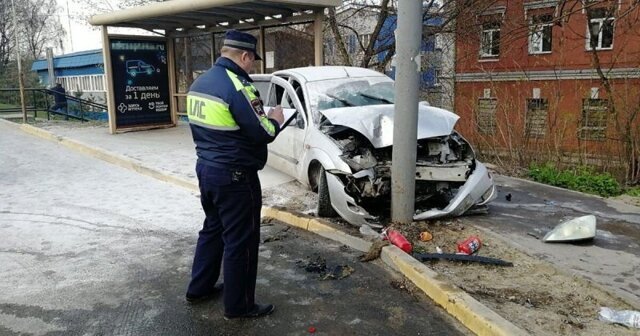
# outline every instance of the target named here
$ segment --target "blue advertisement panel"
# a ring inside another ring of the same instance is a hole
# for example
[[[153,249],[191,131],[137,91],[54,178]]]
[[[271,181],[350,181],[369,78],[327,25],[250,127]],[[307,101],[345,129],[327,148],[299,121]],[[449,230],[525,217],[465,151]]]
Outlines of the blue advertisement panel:
[[[112,69],[113,87],[112,87],[115,104],[115,124],[117,129],[145,126],[164,125],[172,124],[171,116],[169,84],[167,60],[167,46],[165,40],[119,38],[109,38],[109,44]]]

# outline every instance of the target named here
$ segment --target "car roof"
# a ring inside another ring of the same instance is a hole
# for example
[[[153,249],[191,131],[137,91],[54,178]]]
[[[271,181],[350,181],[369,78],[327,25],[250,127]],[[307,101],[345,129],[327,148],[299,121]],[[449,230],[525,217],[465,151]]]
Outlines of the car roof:
[[[292,75],[303,78],[307,81],[317,81],[335,79],[346,78],[369,77],[388,77],[381,73],[365,68],[342,66],[309,66],[311,67],[293,68],[274,72],[274,75]]]

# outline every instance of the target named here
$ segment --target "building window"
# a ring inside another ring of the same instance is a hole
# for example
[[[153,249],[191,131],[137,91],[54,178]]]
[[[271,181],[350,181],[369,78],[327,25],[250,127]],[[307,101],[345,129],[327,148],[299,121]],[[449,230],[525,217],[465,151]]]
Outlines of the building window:
[[[444,42],[443,40],[444,38],[442,34],[436,34],[434,40],[434,50],[442,50],[443,48]]]
[[[496,126],[496,115],[497,99],[493,98],[479,98],[478,101],[476,116],[477,129],[480,133],[489,135],[495,134]]]
[[[434,69],[434,76],[433,85],[437,87],[441,85],[440,76],[441,78],[441,70],[439,69]]]
[[[547,119],[548,111],[548,100],[540,98],[533,98],[531,99],[527,99],[527,112],[525,122],[525,136],[530,137],[541,138],[545,136],[546,132]]]
[[[483,24],[482,28],[481,45],[481,49],[480,51],[481,57],[495,57],[499,56],[500,50],[500,24],[496,22],[492,22]]]
[[[348,52],[350,54],[354,54],[356,51],[357,39],[356,35],[352,34],[351,34],[349,35],[348,36],[348,44],[347,42]]]
[[[613,44],[614,24],[614,17],[606,8],[597,8],[589,11],[588,16],[589,20],[588,29],[586,50],[592,50],[594,47],[596,50],[611,49]]]
[[[326,51],[327,55],[332,56],[334,55],[335,41],[333,38],[328,38],[330,39],[327,39],[325,51]]]
[[[362,44],[365,49],[367,48],[370,42],[371,36],[371,34],[364,34],[360,35],[360,36]]]
[[[580,138],[584,140],[605,140],[608,114],[608,99],[583,99],[582,118],[581,118],[579,134]]]
[[[553,17],[550,15],[534,16],[531,22],[531,31],[529,37],[529,52],[532,54],[547,53],[552,51],[552,37]]]

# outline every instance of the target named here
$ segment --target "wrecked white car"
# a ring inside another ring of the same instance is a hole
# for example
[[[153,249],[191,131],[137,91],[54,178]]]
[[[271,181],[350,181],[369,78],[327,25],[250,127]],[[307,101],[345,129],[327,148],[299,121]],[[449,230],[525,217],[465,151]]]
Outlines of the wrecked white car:
[[[381,219],[389,216],[390,211],[394,105],[394,81],[385,75],[364,68],[327,66],[290,69],[276,72],[271,75],[252,75],[267,109],[278,104],[283,106],[286,117],[298,112],[294,120],[269,146],[269,165],[288,174],[318,193],[317,215],[327,218],[337,214],[349,223],[359,226],[365,224],[379,228]],[[484,165],[475,159],[473,150],[467,141],[453,129],[459,117],[448,111],[420,103],[418,119],[415,204],[416,213],[413,219],[418,220],[461,215],[474,207],[482,207],[496,197],[496,190],[491,176]]]

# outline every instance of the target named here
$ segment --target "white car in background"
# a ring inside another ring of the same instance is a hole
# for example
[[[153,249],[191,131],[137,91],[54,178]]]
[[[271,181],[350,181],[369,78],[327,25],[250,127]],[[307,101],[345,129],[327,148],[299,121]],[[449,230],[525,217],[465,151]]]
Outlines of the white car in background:
[[[269,146],[269,165],[296,178],[300,182],[318,193],[317,215],[323,217],[338,215],[351,224],[358,226],[365,224],[380,228],[382,219],[390,217],[391,181],[394,109],[394,81],[385,75],[368,69],[352,67],[325,66],[300,68],[279,71],[269,75],[251,75],[267,110],[281,104],[287,117],[299,112],[295,119]],[[416,212],[414,219],[419,220],[462,215],[470,209],[484,206],[496,197],[496,190],[491,176],[484,165],[475,158],[474,151],[466,140],[453,129],[459,117],[451,112],[421,103],[419,109],[417,144],[415,206]]]

